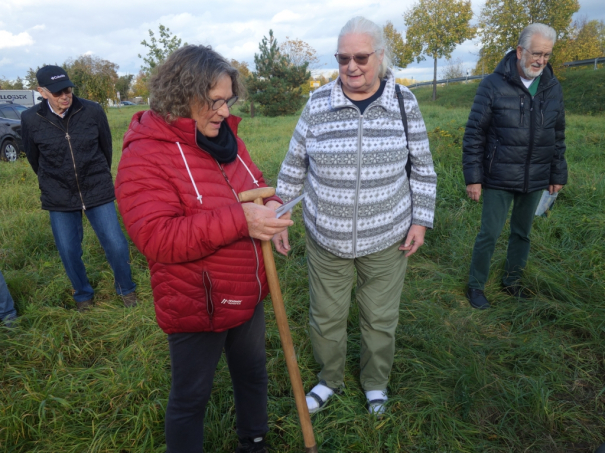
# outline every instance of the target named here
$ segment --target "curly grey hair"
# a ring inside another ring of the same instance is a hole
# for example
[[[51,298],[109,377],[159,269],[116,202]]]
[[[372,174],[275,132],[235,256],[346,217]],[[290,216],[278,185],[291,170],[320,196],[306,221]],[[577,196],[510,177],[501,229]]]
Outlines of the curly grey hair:
[[[341,30],[338,37],[338,46],[342,37],[349,34],[364,34],[370,36],[372,39],[374,50],[382,50],[384,56],[380,66],[378,75],[381,79],[385,77],[388,69],[392,68],[392,62],[389,48],[386,41],[382,28],[373,22],[361,16],[356,16],[348,21]]]
[[[234,95],[239,95],[243,89],[239,77],[239,72],[230,65],[228,61],[209,46],[186,45],[173,52],[164,63],[158,66],[155,74],[150,79],[150,108],[161,116],[168,122],[174,121],[178,117],[191,118],[191,103],[196,101],[201,105],[206,104],[210,106],[212,102],[208,94],[223,75],[228,75],[232,81],[232,90]]]
[[[545,38],[552,42],[554,46],[556,39],[556,31],[551,27],[547,25],[539,23],[533,23],[524,28],[519,37],[518,46],[529,49],[531,45],[531,40],[534,35],[537,34],[541,35]]]

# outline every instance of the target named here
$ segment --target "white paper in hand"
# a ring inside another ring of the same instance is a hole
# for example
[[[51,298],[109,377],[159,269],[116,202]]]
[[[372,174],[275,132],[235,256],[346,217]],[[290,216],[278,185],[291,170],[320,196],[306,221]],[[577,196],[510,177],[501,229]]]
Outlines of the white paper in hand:
[[[544,190],[544,191],[537,207],[535,214],[535,216],[543,216],[546,212],[546,211],[550,209],[558,195],[558,192],[554,193],[551,195],[548,190]]]

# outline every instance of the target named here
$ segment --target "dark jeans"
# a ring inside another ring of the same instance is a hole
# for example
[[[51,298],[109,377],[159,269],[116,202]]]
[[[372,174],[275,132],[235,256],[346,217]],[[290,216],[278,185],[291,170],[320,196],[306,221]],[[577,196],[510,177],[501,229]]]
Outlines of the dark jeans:
[[[55,242],[65,269],[75,291],[74,298],[76,302],[80,302],[92,299],[94,292],[87,277],[85,268],[82,258],[82,242],[83,236],[82,211],[49,211],[51,224]],[[84,211],[104,250],[107,259],[114,273],[115,287],[117,294],[125,295],[135,291],[136,286],[131,277],[130,258],[128,244],[121,229],[113,202],[85,210]]]
[[[165,418],[165,429],[167,448],[167,453],[203,453],[203,429],[205,409],[211,393],[214,374],[224,347],[233,385],[238,437],[259,437],[268,433],[267,394],[268,378],[266,368],[264,307],[262,302],[257,305],[253,317],[241,326],[222,332],[175,333],[168,336],[171,364],[172,383]]]
[[[505,268],[502,282],[506,287],[519,284],[528,258],[530,247],[530,241],[529,237],[536,209],[543,191],[541,190],[529,193],[521,193],[490,189],[485,189],[483,193],[483,205],[480,231],[476,239],[473,251],[468,286],[471,288],[483,290],[488,279],[490,264],[497,240],[501,233],[507,218],[511,203],[513,203],[510,225],[511,229],[509,238]]]
[[[0,320],[8,319],[16,317],[16,311],[14,306],[14,302],[9,291],[4,278],[0,271]]]

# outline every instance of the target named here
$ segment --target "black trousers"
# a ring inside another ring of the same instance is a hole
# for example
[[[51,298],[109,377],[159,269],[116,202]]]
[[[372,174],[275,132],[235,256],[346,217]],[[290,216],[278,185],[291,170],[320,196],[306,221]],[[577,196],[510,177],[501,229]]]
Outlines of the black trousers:
[[[259,437],[268,433],[267,394],[268,378],[266,368],[264,308],[262,302],[257,305],[253,317],[242,325],[224,332],[175,333],[168,336],[171,364],[172,382],[165,419],[165,430],[168,453],[203,453],[203,426],[206,405],[210,397],[215,370],[224,348],[233,385],[235,402],[237,431],[238,437]]]

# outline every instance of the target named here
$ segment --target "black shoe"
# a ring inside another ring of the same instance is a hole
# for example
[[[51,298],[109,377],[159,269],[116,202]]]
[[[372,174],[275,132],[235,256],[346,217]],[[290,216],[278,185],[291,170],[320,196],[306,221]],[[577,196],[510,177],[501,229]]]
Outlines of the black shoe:
[[[17,315],[12,314],[7,316],[3,319],[4,326],[11,329],[15,327],[16,325],[17,319]]]
[[[524,288],[520,285],[503,286],[502,291],[520,300],[528,300],[531,298],[531,294],[524,290]]]
[[[601,445],[595,452],[596,453],[605,453],[605,443]]]
[[[253,438],[240,438],[235,453],[268,453],[268,449],[265,442],[264,436],[260,436]]]
[[[484,291],[479,289],[469,288],[467,291],[466,295],[468,299],[470,304],[473,308],[480,309],[485,309],[490,308],[490,305],[484,294]]]

